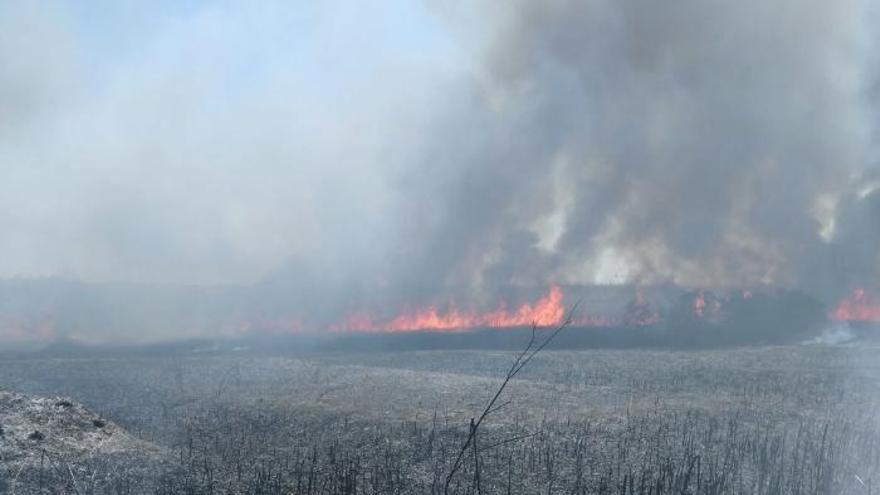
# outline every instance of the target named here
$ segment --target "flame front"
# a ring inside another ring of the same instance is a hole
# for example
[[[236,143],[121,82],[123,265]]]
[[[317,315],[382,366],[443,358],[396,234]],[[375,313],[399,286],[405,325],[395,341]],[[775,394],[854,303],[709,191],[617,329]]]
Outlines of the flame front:
[[[851,295],[840,301],[836,307],[831,313],[831,318],[840,321],[880,321],[880,300],[868,296],[863,288],[856,288]]]
[[[352,314],[339,323],[331,326],[332,331],[376,331],[397,332],[421,330],[454,330],[485,327],[515,327],[536,325],[541,327],[552,326],[562,323],[565,313],[563,302],[563,290],[554,284],[547,293],[533,304],[524,303],[512,311],[508,311],[503,301],[495,311],[483,312],[460,311],[454,308],[444,312],[439,311],[435,305],[413,311],[404,312],[389,320],[376,322],[369,314],[363,313]]]

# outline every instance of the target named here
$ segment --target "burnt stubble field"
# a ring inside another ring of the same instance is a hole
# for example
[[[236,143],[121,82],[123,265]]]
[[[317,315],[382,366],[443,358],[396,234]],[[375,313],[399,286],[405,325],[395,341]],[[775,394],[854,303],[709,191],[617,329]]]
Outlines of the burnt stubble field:
[[[48,396],[72,397],[156,449],[149,459],[68,460],[62,470],[50,464],[27,466],[0,486],[14,493],[289,493],[316,494],[525,493],[862,494],[877,493],[880,476],[880,350],[874,347],[802,345],[689,351],[625,350],[542,350],[509,385],[480,429],[477,456],[470,448],[461,467],[449,478],[456,457],[468,436],[470,418],[478,416],[499,386],[517,351],[329,352],[293,355],[259,355],[248,351],[141,357],[128,355],[75,358],[25,358],[0,361],[0,388]]]

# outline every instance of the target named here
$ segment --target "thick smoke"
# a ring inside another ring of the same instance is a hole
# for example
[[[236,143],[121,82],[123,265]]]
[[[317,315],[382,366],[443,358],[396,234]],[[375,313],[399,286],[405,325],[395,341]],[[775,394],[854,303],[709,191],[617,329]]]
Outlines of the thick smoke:
[[[880,217],[869,179],[872,111],[866,90],[871,76],[867,46],[868,5],[863,2],[683,2],[555,1],[551,2],[489,2],[481,13],[493,29],[477,72],[475,90],[465,94],[426,147],[421,166],[412,174],[408,207],[416,219],[403,227],[402,247],[406,282],[488,286],[556,280],[583,283],[616,266],[619,278],[634,282],[713,286],[778,285],[800,287],[824,295],[856,283],[871,283],[877,276]]]

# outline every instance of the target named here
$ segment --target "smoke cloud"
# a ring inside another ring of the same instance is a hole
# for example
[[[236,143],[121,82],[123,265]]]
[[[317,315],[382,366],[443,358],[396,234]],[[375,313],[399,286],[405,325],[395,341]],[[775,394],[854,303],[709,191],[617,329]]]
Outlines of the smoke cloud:
[[[253,286],[261,312],[302,311],[321,321],[366,306],[398,307],[455,297],[489,305],[503,288],[569,284],[624,283],[722,287],[787,286],[832,298],[855,284],[872,284],[880,274],[880,175],[875,165],[876,50],[872,44],[873,1],[708,3],[592,0],[532,2],[515,0],[430,4],[392,2],[367,8],[344,2],[296,5],[286,2],[137,6],[121,3],[100,12],[54,3],[0,5],[0,163],[5,177],[0,198],[0,277],[66,275],[92,282]]]
[[[456,123],[450,151],[429,149],[429,156],[441,156],[454,170],[440,173],[446,180],[429,180],[416,196],[439,200],[443,218],[427,233],[413,236],[441,249],[431,274],[487,275],[491,283],[535,279],[534,268],[541,277],[582,283],[594,280],[611,266],[631,281],[713,286],[789,285],[824,291],[826,282],[847,283],[877,275],[878,219],[870,177],[872,110],[866,90],[873,74],[866,45],[868,5],[863,2],[738,2],[733,6],[681,1],[672,5],[647,2],[552,2],[486,3],[482,18],[498,18],[479,68],[479,105],[484,114],[464,119],[478,129]]]

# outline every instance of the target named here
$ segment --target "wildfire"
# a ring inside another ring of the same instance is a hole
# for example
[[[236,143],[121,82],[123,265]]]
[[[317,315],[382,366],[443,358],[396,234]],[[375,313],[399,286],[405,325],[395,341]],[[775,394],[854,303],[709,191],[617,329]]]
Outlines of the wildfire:
[[[850,296],[841,300],[836,307],[831,313],[831,318],[840,321],[880,321],[880,300],[868,296],[863,288],[856,288]]]
[[[495,310],[485,311],[459,310],[452,302],[445,311],[434,305],[405,310],[394,316],[378,319],[374,314],[364,311],[353,312],[331,325],[309,322],[296,317],[268,318],[258,318],[241,322],[235,326],[234,333],[260,332],[265,333],[309,333],[324,329],[334,332],[401,332],[424,331],[455,331],[478,328],[507,328],[536,326],[541,327],[550,327],[561,324],[566,316],[563,288],[552,284],[546,293],[534,302],[527,302],[510,309],[505,301],[501,301]],[[616,315],[586,314],[581,312],[572,319],[571,326],[578,327],[652,326],[662,322],[659,315],[638,291],[634,299],[627,304],[622,314]]]
[[[330,330],[340,332],[351,331],[374,332],[402,332],[423,330],[452,331],[473,328],[509,328],[535,325],[545,327],[561,324],[565,317],[566,309],[563,303],[564,293],[560,286],[552,285],[546,294],[532,304],[525,303],[512,310],[508,310],[506,303],[501,302],[496,310],[485,312],[461,311],[453,307],[447,311],[441,311],[435,306],[404,312],[390,319],[378,321],[369,314],[361,312],[351,314],[340,322],[330,326]],[[580,327],[644,326],[656,325],[661,321],[659,316],[638,291],[634,300],[627,305],[623,316],[611,316],[591,314],[576,315],[571,326]]]
[[[496,310],[487,312],[462,311],[452,308],[445,312],[439,311],[435,305],[413,311],[405,312],[389,320],[376,322],[369,314],[363,313],[352,314],[339,323],[331,326],[332,331],[381,331],[396,332],[420,330],[453,330],[483,327],[515,327],[535,325],[545,327],[562,323],[565,313],[563,302],[563,290],[554,284],[545,295],[532,304],[525,303],[510,312],[503,301]]]
[[[700,290],[693,299],[691,303],[691,310],[694,318],[717,323],[721,321],[724,316],[722,312],[722,302],[730,300],[732,296],[725,299],[711,291]],[[742,291],[740,295],[744,301],[752,298],[751,291]]]

